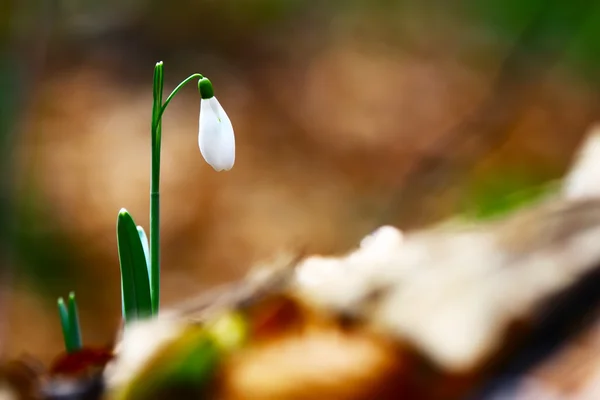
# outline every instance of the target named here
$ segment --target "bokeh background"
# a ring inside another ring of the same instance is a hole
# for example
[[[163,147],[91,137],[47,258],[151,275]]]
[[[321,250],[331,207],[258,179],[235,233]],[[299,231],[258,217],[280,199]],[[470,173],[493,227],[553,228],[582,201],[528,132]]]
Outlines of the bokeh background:
[[[199,97],[192,84],[174,99],[164,117],[162,169],[162,303],[166,307],[219,283],[237,279],[256,263],[267,262],[283,252],[334,254],[349,250],[366,234],[385,223],[412,230],[462,212],[482,218],[504,212],[531,196],[505,197],[513,192],[528,191],[562,176],[584,134],[600,117],[600,3],[595,1],[525,0],[327,0],[6,0],[0,3],[0,269],[0,353],[7,358],[27,353],[47,362],[63,348],[55,298],[77,292],[84,340],[91,345],[111,342],[120,320],[120,290],[115,225],[118,210],[125,206],[139,223],[148,228],[151,94],[154,62],[164,60],[167,92],[194,71],[209,76],[234,125],[237,139],[237,163],[231,172],[217,173],[203,161],[197,147]]]

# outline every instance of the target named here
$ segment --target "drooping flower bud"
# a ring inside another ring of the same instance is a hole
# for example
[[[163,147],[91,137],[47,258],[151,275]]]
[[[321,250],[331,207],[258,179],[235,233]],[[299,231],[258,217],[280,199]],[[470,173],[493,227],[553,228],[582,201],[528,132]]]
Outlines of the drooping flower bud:
[[[198,82],[198,87],[201,95],[201,99],[199,123],[199,135],[198,140],[200,151],[206,162],[210,165],[217,171],[229,170],[233,167],[235,160],[235,138],[233,128],[230,120],[223,108],[214,95],[214,91],[211,83],[207,78],[203,78]]]

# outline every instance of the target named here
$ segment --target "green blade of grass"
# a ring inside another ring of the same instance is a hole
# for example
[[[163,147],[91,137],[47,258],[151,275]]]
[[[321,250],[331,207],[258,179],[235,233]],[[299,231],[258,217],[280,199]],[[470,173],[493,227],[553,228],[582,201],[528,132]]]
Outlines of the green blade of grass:
[[[145,318],[152,315],[152,300],[150,292],[150,284],[147,266],[142,243],[135,223],[132,217],[125,209],[121,209],[118,216],[117,225],[117,238],[121,272],[122,286],[123,317],[126,323],[130,322],[136,319]]]
[[[70,328],[69,313],[67,307],[62,297],[57,300],[59,314],[63,335],[64,342],[66,350],[69,353],[74,351]]]
[[[75,351],[81,350],[82,346],[82,339],[79,321],[78,312],[75,295],[73,291],[69,294],[68,307],[69,329],[70,333],[71,343]]]

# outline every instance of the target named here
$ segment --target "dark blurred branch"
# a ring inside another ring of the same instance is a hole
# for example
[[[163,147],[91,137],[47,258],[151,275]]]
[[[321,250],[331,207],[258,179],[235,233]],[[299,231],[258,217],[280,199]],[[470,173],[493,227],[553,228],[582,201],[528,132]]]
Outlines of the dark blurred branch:
[[[390,201],[388,208],[382,213],[380,223],[397,223],[404,227],[421,222],[423,214],[419,203],[427,196],[436,196],[456,182],[459,175],[467,170],[484,155],[504,142],[510,132],[510,127],[529,101],[528,90],[545,79],[544,72],[557,63],[573,38],[593,9],[595,2],[588,0],[579,0],[580,6],[568,8],[574,11],[570,14],[557,13],[561,0],[544,1],[533,20],[523,31],[514,47],[502,64],[499,74],[492,87],[491,94],[470,116],[455,127],[424,157],[417,159],[412,166],[408,175]]]

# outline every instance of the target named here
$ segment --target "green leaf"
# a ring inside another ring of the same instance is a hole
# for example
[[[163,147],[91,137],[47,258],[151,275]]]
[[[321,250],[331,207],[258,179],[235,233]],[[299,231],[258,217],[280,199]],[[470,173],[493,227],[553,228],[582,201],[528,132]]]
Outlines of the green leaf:
[[[69,327],[70,334],[71,344],[74,350],[80,350],[82,347],[82,339],[80,327],[77,307],[76,300],[74,292],[69,293],[68,309]]]
[[[152,272],[150,266],[150,261],[149,244],[147,236],[142,226],[137,226],[137,229],[140,240],[141,241],[145,257],[149,280],[152,282]]]
[[[69,313],[66,305],[62,297],[57,300],[59,314],[63,335],[64,342],[65,346],[67,352],[73,352],[74,350],[71,338],[71,334],[69,318]]]
[[[143,247],[136,225],[132,217],[125,209],[121,209],[118,216],[117,225],[117,238],[121,272],[122,288],[123,316],[127,324],[134,320],[148,317],[152,315],[152,303],[147,265]]]
[[[153,313],[155,315],[158,311],[158,306],[155,297],[157,293],[156,293],[153,282],[153,276],[151,264],[149,246],[149,242],[144,230],[142,226],[137,226],[138,234],[143,248],[146,261],[146,266],[149,280],[150,284],[150,293],[152,301]]]

